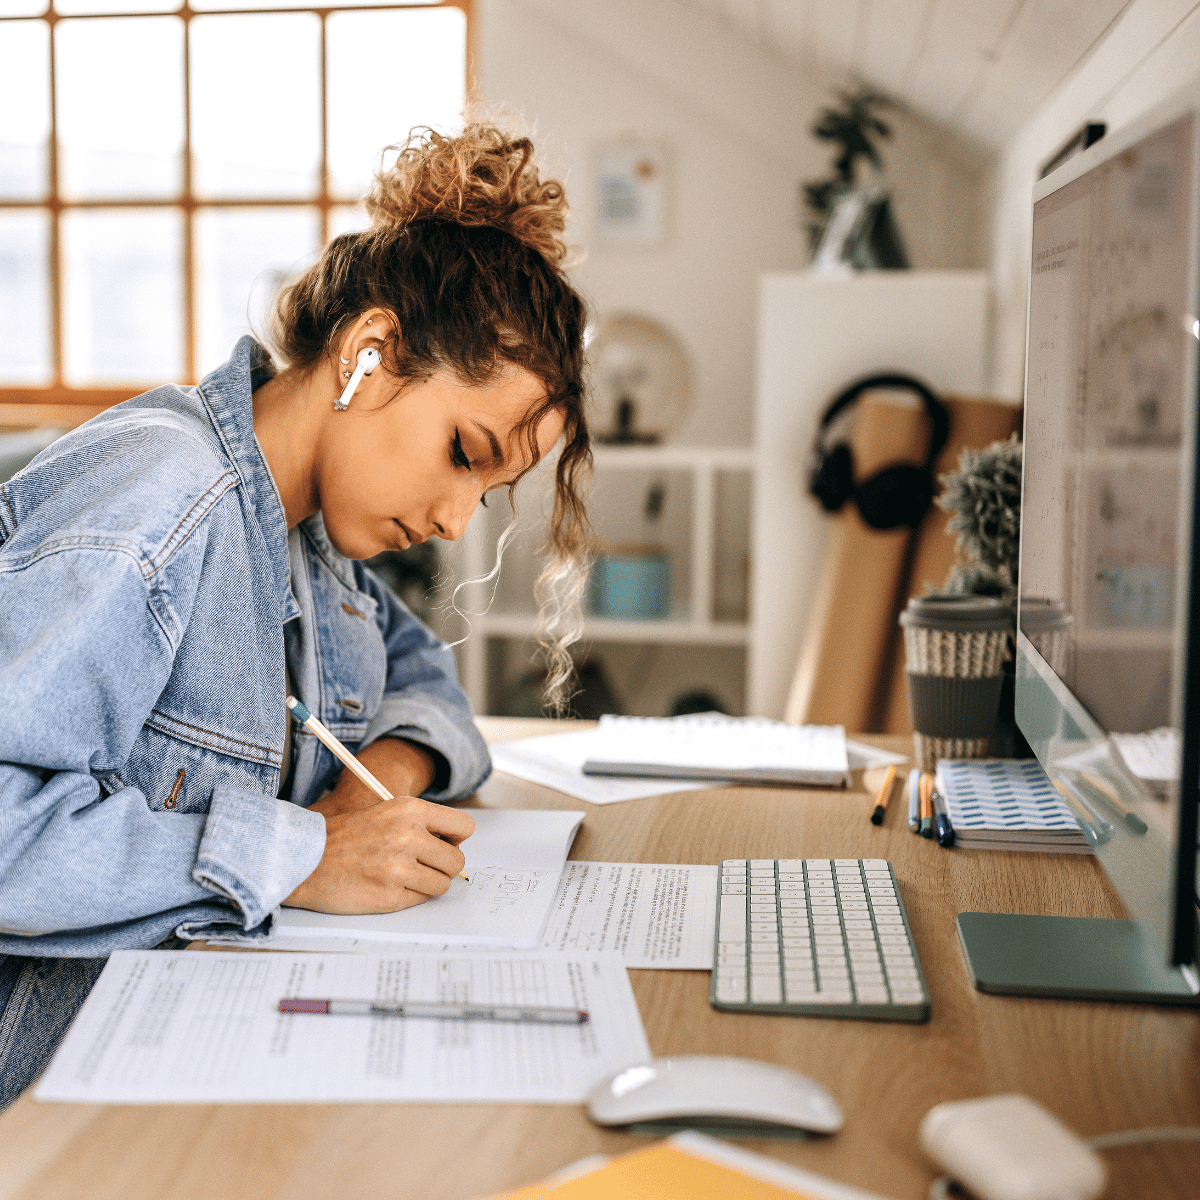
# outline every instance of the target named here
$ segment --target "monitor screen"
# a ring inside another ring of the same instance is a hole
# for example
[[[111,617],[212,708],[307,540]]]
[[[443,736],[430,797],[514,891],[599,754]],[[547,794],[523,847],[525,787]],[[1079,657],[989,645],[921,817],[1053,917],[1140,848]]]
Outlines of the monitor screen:
[[[1040,183],[1035,191],[1027,362],[1017,667],[1017,722],[1074,813],[1131,914],[1154,925],[1173,963],[1194,962],[1197,780],[1200,776],[1200,639],[1197,628],[1195,550],[1198,277],[1197,103],[1185,97],[1170,102],[1125,134],[1111,135]]]

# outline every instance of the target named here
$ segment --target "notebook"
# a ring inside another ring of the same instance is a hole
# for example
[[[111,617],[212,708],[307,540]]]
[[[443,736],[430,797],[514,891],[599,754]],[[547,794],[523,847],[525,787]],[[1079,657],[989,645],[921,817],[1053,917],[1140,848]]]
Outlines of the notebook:
[[[966,848],[1037,850],[1058,853],[1088,853],[1092,852],[1070,807],[1059,794],[1036,759],[946,760],[939,761],[936,774],[938,790],[944,798],[953,829],[955,846]]]
[[[610,1159],[599,1156],[567,1168],[539,1184],[504,1193],[492,1200],[656,1200],[698,1200],[710,1197],[725,1200],[880,1200],[883,1198],[694,1131],[686,1131],[639,1150]]]
[[[293,948],[299,939],[311,939],[318,950],[320,940],[351,938],[379,942],[446,946],[469,945],[526,948],[538,946],[552,906],[569,849],[585,814],[577,810],[471,810],[476,832],[462,844],[469,880],[454,879],[447,894],[395,913],[348,916],[285,907],[279,911],[271,935]]]
[[[583,765],[584,774],[779,784],[845,786],[849,776],[845,730],[840,726],[799,726],[757,718],[731,718],[718,713],[671,718],[603,716],[598,726],[596,743]]]

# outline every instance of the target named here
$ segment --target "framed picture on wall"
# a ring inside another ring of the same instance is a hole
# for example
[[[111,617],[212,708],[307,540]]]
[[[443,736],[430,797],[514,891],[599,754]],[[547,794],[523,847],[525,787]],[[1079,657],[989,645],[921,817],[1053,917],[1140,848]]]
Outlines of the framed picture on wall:
[[[602,145],[596,150],[595,165],[596,242],[607,246],[652,247],[664,243],[667,233],[669,178],[669,155],[664,143],[643,139],[627,139]]]

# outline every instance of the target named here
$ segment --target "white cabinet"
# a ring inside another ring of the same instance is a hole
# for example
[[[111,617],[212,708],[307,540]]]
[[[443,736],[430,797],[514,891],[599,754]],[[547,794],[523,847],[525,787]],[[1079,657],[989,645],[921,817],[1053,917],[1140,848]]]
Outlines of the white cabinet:
[[[580,650],[595,646],[601,659],[604,647],[656,646],[736,649],[737,665],[731,668],[728,655],[712,655],[726,675],[733,669],[739,677],[722,691],[744,697],[745,648],[748,640],[749,514],[753,464],[751,448],[667,446],[598,446],[594,448],[595,476],[588,507],[593,526],[600,542],[660,542],[668,549],[674,570],[670,613],[661,619],[617,620],[588,615]],[[552,465],[547,464],[519,486],[520,526],[506,550],[498,583],[463,587],[458,596],[459,607],[471,613],[471,634],[458,650],[463,685],[477,713],[489,713],[514,663],[528,663],[536,618],[532,588],[541,566],[537,551],[551,499]],[[489,508],[476,514],[461,545],[444,558],[454,578],[474,580],[486,575],[493,564],[496,542],[510,515],[502,493],[494,493]],[[643,513],[644,497],[654,484],[665,489],[662,515],[652,522]],[[466,631],[461,620],[443,608],[438,622],[441,635],[452,642]],[[639,678],[637,689],[645,695],[677,687],[670,678],[646,693]],[[678,661],[668,654],[656,665],[678,672]],[[703,661],[694,670],[703,677]]]

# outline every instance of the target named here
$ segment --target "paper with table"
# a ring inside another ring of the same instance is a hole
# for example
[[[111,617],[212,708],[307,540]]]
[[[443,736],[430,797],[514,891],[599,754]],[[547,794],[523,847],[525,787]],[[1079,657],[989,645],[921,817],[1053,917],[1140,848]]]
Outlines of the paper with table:
[[[559,880],[540,943],[543,949],[558,952],[619,952],[627,968],[710,970],[712,965],[716,903],[717,867],[712,865],[567,862]],[[326,950],[351,953],[381,951],[383,943],[354,937],[324,938],[318,945],[310,938],[292,938],[281,932],[267,944],[280,950]]]
[[[395,913],[349,916],[321,913],[295,908],[281,908],[271,935],[295,946],[297,939],[347,938],[377,942],[436,945],[483,945],[532,948],[538,945],[571,844],[585,814],[579,811],[472,809],[476,832],[462,844],[469,880],[454,879],[447,894]]]
[[[417,950],[403,955],[298,954],[158,951],[120,951],[113,954],[35,1091],[38,1100],[114,1103],[375,1101],[580,1103],[599,1080],[623,1066],[651,1056],[625,968],[616,955]],[[590,1013],[586,1025],[559,1025],[476,1020],[279,1014],[275,1006],[283,996],[578,1007]]]

